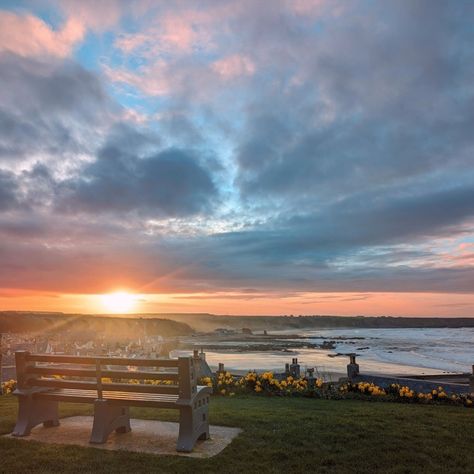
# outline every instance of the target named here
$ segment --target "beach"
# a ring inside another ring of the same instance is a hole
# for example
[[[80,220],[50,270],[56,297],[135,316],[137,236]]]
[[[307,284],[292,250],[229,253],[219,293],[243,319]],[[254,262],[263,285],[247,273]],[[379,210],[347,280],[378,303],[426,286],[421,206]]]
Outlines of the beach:
[[[345,375],[348,358],[340,354],[357,353],[362,373],[405,375],[427,375],[445,373],[466,373],[471,371],[471,367],[474,362],[474,328],[416,328],[402,329],[356,328],[344,329],[302,330],[296,334],[294,330],[269,331],[265,350],[252,350],[252,345],[262,347],[260,337],[256,334],[252,336],[242,336],[241,341],[234,336],[227,339],[220,337],[210,343],[209,338],[195,338],[194,343],[196,348],[203,347],[206,353],[206,359],[213,370],[221,363],[225,364],[226,369],[236,372],[244,372],[248,370],[283,370],[286,363],[296,356],[303,369],[314,367],[317,373],[330,379]],[[280,349],[281,337],[285,344],[295,343],[300,347],[289,349]],[[331,343],[331,349],[309,347],[304,345],[320,344]],[[186,351],[173,351],[172,356],[190,352]],[[253,337],[259,342],[252,342]],[[206,346],[213,348],[207,351]]]

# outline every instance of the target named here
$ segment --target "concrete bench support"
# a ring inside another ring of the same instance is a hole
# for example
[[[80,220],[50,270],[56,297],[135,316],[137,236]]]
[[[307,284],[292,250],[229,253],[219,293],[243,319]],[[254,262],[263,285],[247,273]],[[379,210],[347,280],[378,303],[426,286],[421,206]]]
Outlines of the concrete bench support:
[[[191,452],[197,440],[206,440],[210,438],[209,431],[208,407],[203,404],[201,407],[193,410],[192,407],[182,407],[180,410],[180,420],[179,433],[177,445],[177,451],[182,452]]]
[[[19,408],[16,426],[13,431],[12,435],[21,437],[29,435],[32,428],[42,423],[46,427],[59,426],[58,402],[38,399],[33,398],[32,394],[27,395],[19,395]]]
[[[118,406],[117,404],[113,404],[106,400],[102,399],[99,399],[94,402],[94,419],[90,443],[97,444],[101,444],[106,442],[109,435],[114,430],[119,433],[126,433],[131,431],[129,411],[129,407]]]

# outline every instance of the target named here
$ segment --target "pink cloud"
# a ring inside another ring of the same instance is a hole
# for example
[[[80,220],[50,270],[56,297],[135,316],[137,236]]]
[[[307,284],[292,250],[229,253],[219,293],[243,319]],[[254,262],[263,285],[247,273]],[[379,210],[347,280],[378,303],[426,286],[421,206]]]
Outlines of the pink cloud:
[[[130,34],[121,35],[115,42],[115,46],[125,53],[128,54],[143,46],[147,43],[149,39],[149,35],[140,33]]]
[[[287,3],[288,8],[299,14],[303,15],[313,13],[316,11],[321,9],[325,3],[325,0],[289,0]]]
[[[438,266],[441,264],[448,268],[465,267],[469,267],[474,266],[474,242],[462,242],[452,247],[450,251],[437,253],[434,262],[434,264]]]
[[[339,16],[351,5],[346,2],[335,0],[284,0],[288,10],[298,15],[312,18],[326,15],[335,16]]]
[[[83,39],[85,31],[83,24],[78,20],[74,18],[70,18],[59,31],[53,30],[44,22],[40,19],[32,15],[19,15],[9,12],[0,12],[0,51],[9,51],[24,56],[29,56],[48,55],[61,57],[65,57],[69,55],[75,44]]]
[[[170,91],[170,84],[168,78],[168,65],[163,61],[158,61],[152,65],[154,66],[143,68],[137,73],[124,69],[116,69],[108,67],[104,67],[104,71],[106,75],[112,82],[120,84],[126,84],[134,87],[148,95],[157,96],[168,94]]]
[[[461,252],[474,252],[474,242],[463,242],[458,245],[458,250]]]
[[[147,122],[148,120],[148,116],[134,109],[130,108],[126,108],[123,113],[122,115],[122,119],[126,121],[133,122],[137,124],[143,124]]]
[[[96,31],[104,31],[116,25],[124,14],[129,13],[133,14],[135,10],[139,13],[143,13],[148,6],[148,2],[123,2],[119,0],[79,0],[61,0],[58,5],[64,14],[68,17],[73,17],[84,25],[88,29]]]
[[[252,76],[255,72],[255,64],[247,57],[239,54],[235,54],[222,59],[217,61],[212,64],[212,69],[221,76],[225,79],[231,79],[238,76]]]
[[[137,33],[132,33],[122,34],[115,42],[115,46],[128,55],[139,50],[144,56],[149,57],[155,56],[164,51],[176,53],[187,53],[192,52],[194,48],[198,47],[202,49],[207,49],[212,47],[212,41],[213,29],[210,27],[215,20],[212,14],[208,12],[203,12],[191,10],[177,12],[169,12],[161,13],[155,17],[150,26]]]
[[[160,40],[165,43],[165,44],[180,50],[191,50],[193,43],[197,42],[199,38],[199,34],[194,29],[192,24],[189,19],[173,15],[166,17],[162,24],[163,31]]]
[[[80,2],[69,0],[62,0],[59,6],[66,19],[61,28],[54,29],[41,19],[31,14],[19,14],[7,11],[0,11],[0,51],[9,51],[24,56],[35,56],[46,55],[60,57],[67,57],[75,46],[84,39],[87,30],[104,31],[111,28],[118,23],[121,17],[127,12],[133,15],[142,15],[148,9],[148,2],[142,2],[128,5],[118,0],[103,0],[99,2],[90,0],[84,0]]]

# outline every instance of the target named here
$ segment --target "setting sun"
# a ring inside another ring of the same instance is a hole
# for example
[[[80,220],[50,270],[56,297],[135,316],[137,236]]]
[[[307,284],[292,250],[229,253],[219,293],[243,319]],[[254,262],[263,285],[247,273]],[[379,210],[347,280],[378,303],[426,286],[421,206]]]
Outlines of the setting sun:
[[[125,313],[131,311],[135,307],[137,296],[126,292],[115,292],[111,293],[102,295],[101,299],[103,305],[106,310],[115,313]]]

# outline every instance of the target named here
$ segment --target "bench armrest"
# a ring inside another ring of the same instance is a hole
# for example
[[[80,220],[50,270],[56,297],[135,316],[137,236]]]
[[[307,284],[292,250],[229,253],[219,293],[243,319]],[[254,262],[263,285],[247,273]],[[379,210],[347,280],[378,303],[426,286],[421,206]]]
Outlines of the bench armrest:
[[[196,400],[203,397],[203,396],[207,396],[212,394],[212,388],[207,386],[197,386],[197,391],[195,395],[190,399],[178,399],[176,402],[177,405],[186,406],[192,405],[194,402]]]

